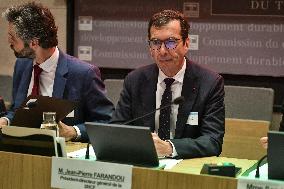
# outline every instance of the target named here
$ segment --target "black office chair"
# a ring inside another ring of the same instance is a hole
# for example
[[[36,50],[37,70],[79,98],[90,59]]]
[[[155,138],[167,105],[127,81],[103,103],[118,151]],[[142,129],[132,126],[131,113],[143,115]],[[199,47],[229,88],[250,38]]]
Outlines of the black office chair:
[[[4,116],[6,113],[6,109],[4,101],[2,97],[0,95],[0,117]]]

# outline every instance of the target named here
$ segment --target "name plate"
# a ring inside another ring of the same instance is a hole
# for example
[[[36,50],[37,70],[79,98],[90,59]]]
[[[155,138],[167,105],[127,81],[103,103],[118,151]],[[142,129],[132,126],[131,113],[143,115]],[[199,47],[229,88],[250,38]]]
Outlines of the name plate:
[[[238,184],[237,189],[284,189],[284,183],[283,181],[271,180],[253,179],[249,179],[245,177],[241,177],[239,178],[238,179]]]
[[[132,165],[129,165],[113,163],[75,159],[62,158],[56,157],[52,157],[51,185],[51,187],[57,188],[80,189],[115,189],[119,188],[124,189],[131,189],[132,179]]]

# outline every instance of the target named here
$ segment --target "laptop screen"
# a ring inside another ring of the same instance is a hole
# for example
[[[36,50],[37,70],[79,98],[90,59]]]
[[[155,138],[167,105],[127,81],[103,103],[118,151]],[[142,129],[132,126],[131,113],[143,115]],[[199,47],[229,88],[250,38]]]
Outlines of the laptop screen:
[[[77,102],[70,101],[65,99],[60,99],[52,97],[44,96],[29,96],[22,104],[20,108],[19,108],[15,111],[15,115],[10,125],[17,126],[35,128],[40,128],[40,126],[42,122],[42,118],[43,112],[56,112],[56,122],[60,121],[68,115],[68,113],[75,109]]]
[[[86,122],[86,129],[91,143],[94,148],[97,160],[111,162],[130,164],[141,166],[152,167],[159,165],[158,157],[155,148],[150,129],[146,127],[129,126],[125,125],[109,124],[98,123],[90,122]]]
[[[268,152],[267,156],[268,164],[268,177],[269,179],[273,179],[284,180],[284,132],[274,131],[269,131],[268,134]]]

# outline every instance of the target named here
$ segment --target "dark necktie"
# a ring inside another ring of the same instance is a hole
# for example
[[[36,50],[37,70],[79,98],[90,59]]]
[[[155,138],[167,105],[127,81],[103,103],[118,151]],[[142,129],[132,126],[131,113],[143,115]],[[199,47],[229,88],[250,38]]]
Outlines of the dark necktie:
[[[31,95],[36,96],[40,94],[39,87],[39,82],[40,82],[39,80],[41,72],[43,71],[42,68],[40,68],[36,63],[33,67],[34,71],[34,82]]]
[[[171,106],[168,107],[160,110],[158,136],[163,140],[171,139],[170,138],[170,122]],[[172,78],[165,78],[164,81],[166,85],[166,88],[162,96],[161,105],[160,107],[162,107],[166,106],[170,104],[172,100],[172,95],[171,86],[172,84],[175,80]]]

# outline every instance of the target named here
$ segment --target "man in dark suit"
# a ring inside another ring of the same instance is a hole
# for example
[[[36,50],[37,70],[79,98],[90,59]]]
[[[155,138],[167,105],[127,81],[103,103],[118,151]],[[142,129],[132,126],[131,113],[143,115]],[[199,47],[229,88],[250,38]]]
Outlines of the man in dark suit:
[[[9,124],[13,118],[15,110],[21,105],[28,95],[37,95],[50,96],[79,102],[79,106],[61,122],[59,122],[59,135],[64,137],[68,140],[77,140],[84,141],[88,140],[84,124],[85,121],[109,122],[113,109],[113,104],[105,97],[105,87],[100,77],[100,71],[96,66],[83,62],[60,51],[57,47],[58,42],[57,37],[57,28],[51,12],[40,4],[34,3],[28,3],[14,7],[8,8],[3,14],[8,22],[8,41],[17,58],[14,70],[13,81],[13,100],[11,108],[5,117],[0,118],[0,125],[4,126]]]
[[[150,53],[156,64],[152,64],[137,69],[132,72],[125,78],[124,85],[118,104],[112,118],[112,123],[123,123],[143,115],[165,105],[163,102],[166,98],[174,99],[180,96],[184,96],[185,102],[179,105],[173,105],[165,110],[157,111],[155,115],[150,115],[141,119],[131,122],[132,125],[144,126],[151,128],[154,142],[158,155],[180,158],[189,158],[209,156],[216,156],[221,153],[224,133],[224,121],[225,117],[224,108],[224,87],[223,78],[219,75],[187,59],[185,55],[188,51],[189,47],[188,24],[180,12],[169,10],[164,11],[154,14],[149,23],[148,29],[149,49]]]

